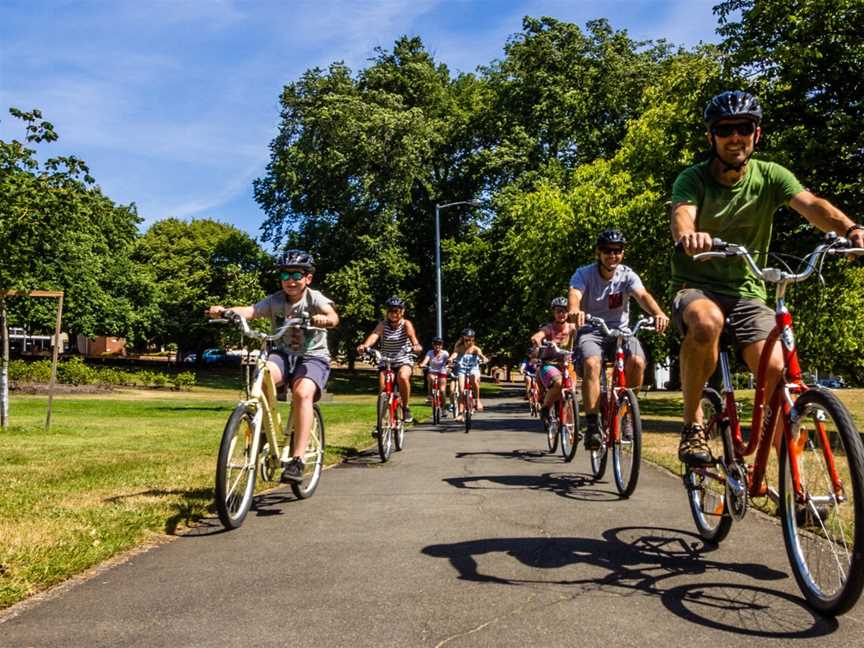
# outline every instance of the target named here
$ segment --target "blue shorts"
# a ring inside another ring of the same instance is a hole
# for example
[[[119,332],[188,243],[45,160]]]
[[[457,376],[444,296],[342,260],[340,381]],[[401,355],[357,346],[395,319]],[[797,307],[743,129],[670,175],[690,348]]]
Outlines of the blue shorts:
[[[275,351],[268,354],[267,359],[278,367],[283,377],[283,383],[287,383],[293,386],[295,382],[303,378],[309,378],[316,386],[315,402],[319,400],[328,380],[330,372],[330,363],[328,359],[316,356],[294,356],[296,360],[293,373],[287,372],[286,367],[290,368],[293,359],[289,355],[279,351]]]

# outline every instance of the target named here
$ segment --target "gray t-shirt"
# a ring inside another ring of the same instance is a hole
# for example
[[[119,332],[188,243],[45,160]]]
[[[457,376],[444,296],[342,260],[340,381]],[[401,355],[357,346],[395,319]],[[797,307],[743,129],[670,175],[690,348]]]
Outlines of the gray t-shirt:
[[[331,300],[318,291],[307,288],[303,296],[295,304],[288,301],[283,291],[272,294],[254,305],[254,318],[269,318],[274,332],[283,325],[286,319],[294,318],[305,312],[310,316],[323,313],[325,306],[334,304]],[[326,331],[302,331],[302,354],[306,356],[319,357],[330,360]],[[292,352],[290,345],[291,336],[290,332],[275,344],[276,348],[288,352]]]
[[[600,274],[597,262],[578,268],[570,280],[570,287],[582,292],[581,309],[589,315],[603,319],[610,328],[615,328],[629,325],[629,300],[634,291],[643,289],[643,285],[638,275],[630,268],[622,264],[617,267],[611,279],[607,281]]]

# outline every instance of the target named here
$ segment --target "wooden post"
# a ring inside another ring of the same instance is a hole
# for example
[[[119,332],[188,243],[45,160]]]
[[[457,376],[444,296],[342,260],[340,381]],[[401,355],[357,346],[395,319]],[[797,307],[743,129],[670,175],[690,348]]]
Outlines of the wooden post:
[[[48,402],[45,428],[46,433],[50,431],[52,407],[58,362],[59,348],[61,344],[61,326],[63,303],[63,292],[60,292],[58,299],[56,320],[54,344],[53,348],[51,376],[49,386]]]
[[[60,341],[60,332],[64,291],[51,291],[39,290],[29,291],[8,290],[0,292],[0,303],[3,307],[3,313],[5,322],[5,297],[13,296],[59,298],[55,331],[55,343],[53,355],[51,381],[49,387],[48,411],[46,422],[46,432],[50,427],[51,411],[58,358],[58,352]],[[8,423],[8,376],[4,370],[3,377],[7,378],[0,387],[0,411],[4,432]],[[7,368],[8,356],[8,331],[4,336],[3,368]]]

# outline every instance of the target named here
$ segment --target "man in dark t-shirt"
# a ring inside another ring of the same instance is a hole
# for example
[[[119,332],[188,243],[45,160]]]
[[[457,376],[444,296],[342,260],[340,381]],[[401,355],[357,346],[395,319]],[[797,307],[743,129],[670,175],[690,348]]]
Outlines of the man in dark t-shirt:
[[[766,262],[775,211],[785,204],[821,230],[849,238],[858,247],[864,246],[863,229],[830,203],[805,190],[792,173],[780,165],[750,158],[761,135],[762,108],[755,97],[742,91],[728,91],[715,96],[704,109],[712,155],[709,160],[684,170],[673,184],[670,210],[672,235],[680,249],[676,249],[672,262],[673,286],[679,289],[673,301],[672,317],[684,337],[680,357],[684,410],[684,423],[678,458],[690,465],[707,465],[712,459],[704,433],[699,405],[703,387],[718,361],[718,341],[726,321],[748,367],[757,374],[759,358],[774,323],[774,311],[765,304],[766,288],[741,257],[695,262],[691,256],[711,250],[713,237],[745,246],[762,265]],[[783,358],[779,345],[774,347],[766,375],[766,393],[771,393],[783,374]]]

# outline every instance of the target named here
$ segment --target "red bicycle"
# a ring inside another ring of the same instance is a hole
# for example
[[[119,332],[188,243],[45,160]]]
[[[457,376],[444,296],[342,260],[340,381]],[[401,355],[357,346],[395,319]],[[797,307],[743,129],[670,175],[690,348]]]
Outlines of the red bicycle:
[[[864,447],[848,410],[832,392],[804,384],[799,364],[791,315],[784,302],[786,285],[804,281],[824,262],[825,255],[864,254],[864,249],[850,247],[848,240],[831,233],[804,260],[804,271],[796,274],[777,268],[759,268],[748,251],[742,246],[715,239],[712,252],[694,255],[694,259],[741,257],[758,277],[776,286],[775,326],[768,338],[760,358],[749,441],[744,439],[732,385],[728,355],[724,348],[720,355],[724,397],[710,387],[704,390],[701,403],[713,462],[707,467],[685,467],[684,480],[691,511],[701,538],[718,544],[728,533],[734,520],[742,520],[748,509],[748,498],[767,496],[778,501],[786,551],[796,580],[808,603],[822,614],[833,615],[847,611],[856,603],[864,586]],[[783,433],[779,459],[779,494],[764,483],[778,415],[781,419]],[[765,392],[765,373],[771,353],[779,339],[783,356],[785,377],[771,394]],[[745,463],[745,458],[755,453],[754,464]]]
[[[654,317],[641,317],[631,331],[628,327],[609,329],[604,320],[591,316],[587,322],[597,327],[604,336],[616,339],[615,359],[613,363],[611,380],[607,381],[605,361],[600,376],[600,404],[602,444],[600,449],[591,451],[591,466],[595,479],[601,479],[605,473],[610,449],[612,457],[614,482],[619,493],[624,499],[632,495],[638,482],[641,457],[642,436],[640,411],[638,401],[633,391],[627,385],[624,368],[625,362],[624,344],[626,339],[636,336],[640,330],[653,330]]]
[[[542,402],[540,398],[539,386],[537,382],[536,375],[532,374],[527,374],[530,381],[528,392],[528,402],[530,415],[533,417],[539,416],[539,414]]]
[[[379,351],[373,349],[366,352],[370,363],[377,367],[381,367],[384,378],[384,388],[378,395],[376,432],[377,444],[382,462],[387,462],[392,454],[393,446],[398,451],[403,450],[405,427],[401,396],[397,386],[395,373],[392,368],[392,364],[397,359],[382,355]]]
[[[547,444],[551,453],[555,452],[560,437],[561,452],[565,462],[571,462],[575,455],[579,440],[579,409],[576,397],[575,386],[570,369],[572,365],[572,350],[562,350],[554,342],[546,340],[541,345],[545,349],[541,354],[545,355],[551,352],[551,357],[543,358],[544,363],[553,362],[562,366],[562,390],[561,395],[550,409],[546,426]]]
[[[433,424],[437,425],[441,423],[442,418],[445,405],[445,396],[444,391],[441,386],[440,376],[437,374],[433,374],[431,392],[430,396],[432,409],[433,420]]]

